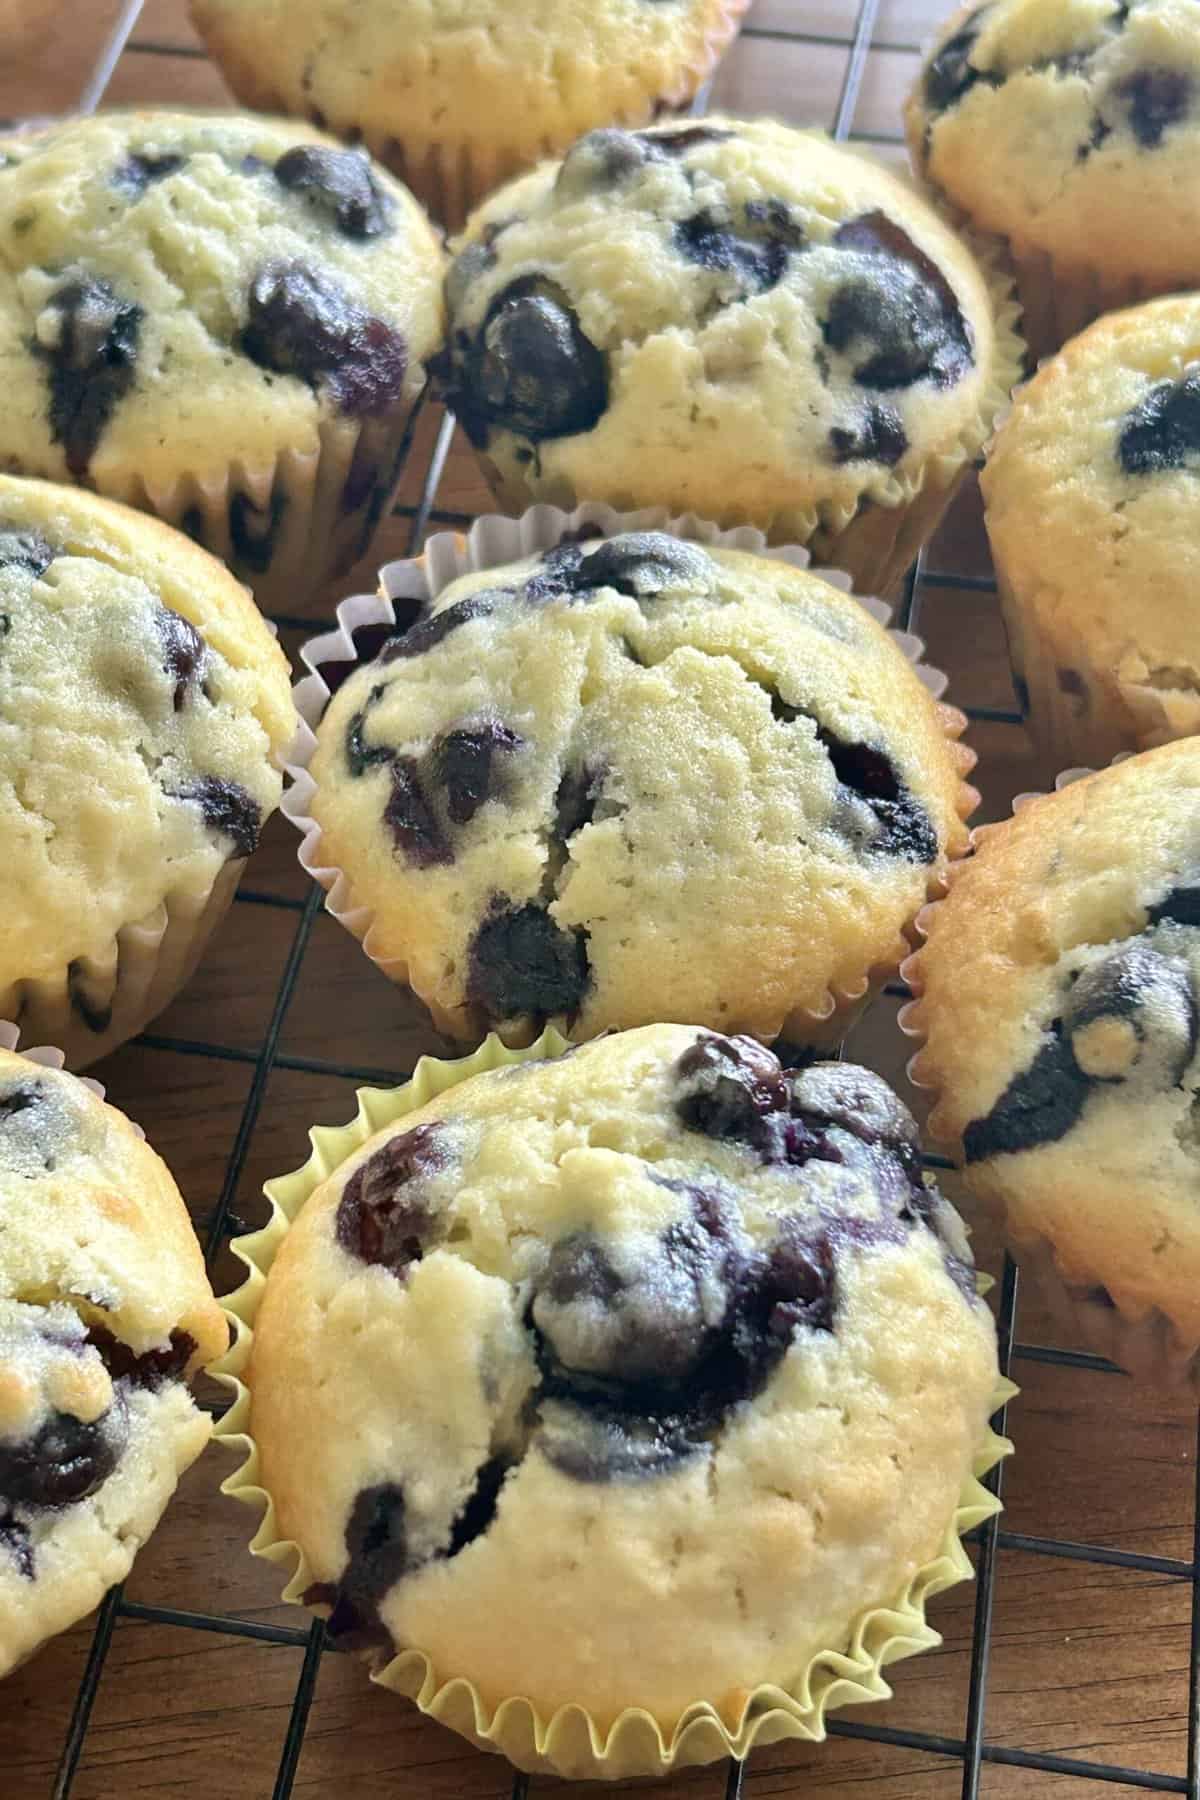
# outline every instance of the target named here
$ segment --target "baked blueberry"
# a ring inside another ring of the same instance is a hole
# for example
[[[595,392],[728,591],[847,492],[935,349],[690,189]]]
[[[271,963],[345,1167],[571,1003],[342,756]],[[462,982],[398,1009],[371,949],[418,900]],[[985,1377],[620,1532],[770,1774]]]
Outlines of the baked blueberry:
[[[677,1069],[681,1091],[677,1106],[678,1118],[685,1127],[719,1139],[732,1138],[752,1145],[768,1155],[780,1153],[781,1133],[790,1105],[790,1088],[775,1054],[750,1037],[703,1036],[686,1052]]]
[[[1150,923],[1171,922],[1190,927],[1200,927],[1200,886],[1193,883],[1183,883],[1172,887],[1163,898],[1149,907],[1148,916]]]
[[[984,25],[990,8],[984,4],[970,16],[966,25],[943,43],[927,63],[922,80],[925,101],[930,110],[940,113],[957,104],[974,85],[980,82],[999,83],[1004,77],[997,73],[981,70],[972,63],[971,56]]]
[[[879,210],[846,221],[834,232],[834,247],[868,257],[868,274],[848,280],[836,290],[821,332],[827,346],[845,352],[867,343],[874,345],[873,353],[854,367],[854,379],[863,387],[883,390],[906,387],[926,378],[943,387],[957,382],[973,364],[973,345],[970,331],[948,278],[895,221]]]
[[[469,621],[488,617],[498,607],[512,599],[514,590],[505,588],[479,590],[418,620],[401,634],[390,639],[380,652],[379,659],[383,664],[423,655]]]
[[[1198,367],[1174,381],[1161,382],[1152,387],[1146,398],[1128,413],[1120,423],[1117,450],[1122,468],[1130,475],[1147,475],[1187,466],[1189,460],[1200,457],[1200,371]]]
[[[16,570],[38,579],[59,554],[39,531],[0,527],[0,571],[8,569]]]
[[[155,612],[155,624],[161,637],[165,670],[174,683],[173,708],[178,713],[203,684],[208,662],[207,648],[201,635],[191,623],[173,610],[160,605]]]
[[[63,446],[69,471],[78,478],[86,474],[93,454],[113,412],[134,381],[143,310],[137,303],[122,299],[108,282],[96,276],[68,280],[53,293],[37,318],[33,352],[46,363],[50,395],[49,416],[52,435]]]
[[[491,719],[477,724],[456,727],[442,734],[433,745],[431,755],[432,777],[445,794],[448,814],[453,824],[467,824],[493,794],[500,775],[497,758],[507,758],[521,747],[522,740],[518,734],[497,720]]]
[[[711,592],[715,570],[711,559],[703,549],[662,532],[649,531],[619,534],[586,551],[575,567],[571,585],[579,592],[607,586],[637,599],[651,598],[668,588],[677,587],[701,593]]]
[[[391,229],[395,213],[394,204],[373,175],[370,160],[362,151],[337,149],[315,144],[293,146],[275,161],[273,174],[284,188],[302,195],[319,213],[330,219],[344,236],[357,241],[379,237]]]
[[[874,461],[888,467],[894,466],[909,448],[909,441],[899,415],[893,407],[883,403],[871,402],[864,408],[858,421],[849,426],[835,425],[829,429],[829,442],[833,460],[839,464],[859,460]]]
[[[93,1421],[84,1421],[66,1413],[54,1413],[31,1439],[13,1441],[0,1440],[0,1505],[10,1508],[56,1509],[76,1504],[97,1492],[115,1470],[124,1448],[127,1426],[119,1408]]]
[[[132,199],[140,198],[147,188],[171,176],[186,164],[188,157],[180,152],[149,153],[130,152],[114,172],[112,179],[113,186]]]
[[[845,743],[827,727],[817,726],[817,737],[829,756],[840,791],[835,825],[867,853],[893,856],[917,863],[932,863],[938,855],[937,835],[929,815],[902,781],[890,757],[883,751],[862,743]]]
[[[267,263],[254,277],[247,296],[247,321],[240,340],[244,353],[263,368],[295,375],[312,386],[325,386],[341,412],[354,417],[381,414],[401,398],[408,367],[408,351],[401,333],[380,318],[367,312],[334,280],[294,261]]]
[[[1191,973],[1185,959],[1164,954],[1145,939],[1134,939],[1084,970],[1071,987],[1032,1065],[1013,1079],[985,1119],[970,1122],[963,1136],[969,1163],[999,1154],[1010,1154],[1061,1140],[1075,1126],[1097,1086],[1136,1082],[1139,1093],[1177,1086],[1194,1058],[1197,1044],[1197,1004]]]
[[[463,388],[453,387],[449,396],[467,431],[477,436],[493,424],[537,440],[590,431],[607,406],[608,380],[605,357],[585,335],[565,291],[543,276],[529,275],[514,282],[493,300],[478,338],[468,346],[463,361]]]
[[[416,758],[391,752],[388,757],[390,788],[383,810],[383,822],[399,854],[417,868],[429,868],[450,863],[453,859],[453,848],[442,829],[422,782],[422,769]]]
[[[750,293],[767,291],[778,283],[786,269],[790,247],[783,239],[769,235],[760,238],[736,231],[731,220],[722,220],[706,209],[677,224],[674,231],[674,243],[685,259],[712,273],[731,275],[739,287]],[[749,218],[746,227],[753,228]]]
[[[516,905],[497,896],[470,943],[467,999],[491,1020],[501,1021],[525,1017],[573,1016],[577,1012],[591,983],[585,932],[579,929],[563,930],[541,906],[531,903]]]
[[[257,847],[261,823],[261,809],[251,795],[238,783],[217,776],[202,776],[173,791],[174,797],[197,806],[208,829],[232,842],[234,854],[240,857],[249,857]]]
[[[336,1234],[339,1244],[362,1262],[382,1267],[402,1278],[412,1263],[417,1262],[440,1232],[437,1213],[430,1203],[427,1184],[450,1165],[450,1142],[445,1129],[426,1124],[392,1138],[357,1170],[345,1186],[337,1211]]]
[[[1119,82],[1114,92],[1126,111],[1129,124],[1139,144],[1146,149],[1158,149],[1166,131],[1186,118],[1192,107],[1195,96],[1195,83],[1186,71],[1169,67],[1139,69]]]

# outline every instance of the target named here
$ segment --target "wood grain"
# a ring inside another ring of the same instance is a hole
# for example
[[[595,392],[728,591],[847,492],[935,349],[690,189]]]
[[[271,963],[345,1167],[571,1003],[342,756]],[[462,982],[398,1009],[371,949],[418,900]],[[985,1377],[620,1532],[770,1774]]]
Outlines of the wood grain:
[[[986,1729],[990,1744],[1141,1767],[1179,1779],[1185,1771],[1189,1598],[1187,1582],[1007,1547],[1000,1552]],[[299,1649],[123,1617],[117,1625],[73,1789],[76,1800],[148,1800],[201,1792],[225,1800],[264,1800],[272,1791],[302,1658]],[[199,1225],[218,1202],[251,1094],[305,890],[289,827],[272,822],[247,885],[290,906],[238,904],[192,985],[153,1027],[166,1047],[130,1044],[97,1071],[171,1162]],[[1017,1361],[1024,1392],[1011,1417],[1019,1450],[1006,1475],[1007,1530],[1186,1560],[1191,1556],[1195,1414],[1120,1377]],[[346,935],[323,915],[314,924],[231,1204],[245,1222],[263,1218],[262,1181],[303,1161],[312,1123],[344,1121],[354,1110],[354,1082],[320,1065],[342,1063],[404,1075],[422,1050],[438,1048],[415,1001],[380,978]],[[349,1658],[327,1654],[322,1663],[294,1792],[366,1800],[505,1800],[511,1774],[369,1684]],[[213,1448],[189,1475],[125,1589],[131,1602],[274,1625],[303,1626],[304,1614],[280,1604],[277,1574],[245,1553],[252,1517],[216,1491],[230,1461]],[[850,0],[759,0],[715,87],[717,103],[828,124],[840,93],[856,16]],[[753,1759],[744,1790],[749,1800],[813,1795],[848,1800],[870,1783],[879,1800],[950,1800],[962,1784],[955,1759],[841,1736],[820,1747],[780,1746]],[[0,1691],[0,1792],[6,1800],[46,1800],[92,1637],[90,1620],[52,1644]],[[933,1606],[943,1648],[895,1670],[895,1700],[849,1717],[961,1741],[968,1703],[975,1593],[959,1588]],[[952,584],[922,587],[918,625],[960,704],[1009,707],[1013,692],[993,596]],[[0,53],[0,112],[56,111],[74,104],[119,10],[117,0],[80,0],[44,11],[53,32],[26,54]],[[219,76],[203,59],[182,0],[148,0],[109,90],[113,102],[228,103]],[[916,68],[915,49],[937,22],[941,0],[884,0],[854,129],[897,141],[901,100]],[[1044,779],[1019,728],[995,723],[974,728],[986,817],[1002,816],[1014,791]],[[315,628],[341,594],[372,585],[376,563],[406,553],[437,415],[429,413],[399,498],[410,513],[391,519],[372,557],[311,611]],[[925,561],[933,573],[977,577],[989,569],[975,488],[962,495]],[[988,1763],[981,1784],[986,1796],[1098,1796],[1106,1783]],[[850,1051],[901,1083],[907,1046],[895,1027],[896,1000],[882,999],[855,1033]],[[447,466],[434,523],[488,508],[487,490],[460,440]],[[663,1784],[630,1784],[624,1794],[721,1800],[725,1773],[707,1770]],[[1018,1333],[1026,1343],[1053,1342],[1053,1328],[1031,1301],[1021,1303]],[[983,1265],[998,1269],[1000,1248],[982,1225],[977,1239]],[[582,1796],[581,1785],[535,1782],[533,1791]],[[229,1283],[237,1269],[225,1252],[216,1270]],[[284,631],[291,654],[304,633]],[[199,1040],[222,1054],[193,1054]]]

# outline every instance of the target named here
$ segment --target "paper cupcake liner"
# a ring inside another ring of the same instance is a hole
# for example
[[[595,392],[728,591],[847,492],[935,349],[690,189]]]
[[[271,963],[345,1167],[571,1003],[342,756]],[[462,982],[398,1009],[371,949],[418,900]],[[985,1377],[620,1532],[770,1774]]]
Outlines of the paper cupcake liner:
[[[460,575],[502,565],[536,554],[591,525],[601,535],[661,528],[689,541],[765,555],[798,568],[809,567],[809,553],[799,545],[768,547],[763,533],[748,525],[725,531],[690,514],[671,519],[661,507],[623,514],[593,502],[568,513],[546,505],[532,507],[518,520],[491,514],[476,521],[467,535],[440,533],[429,538],[421,557],[389,563],[381,570],[376,594],[349,597],[337,607],[337,627],[303,644],[299,655],[310,673],[292,689],[300,724],[286,759],[288,782],[280,809],[302,836],[298,855],[302,868],[326,890],[326,910],[359,940],[366,954],[391,981],[408,982],[407,963],[388,954],[374,927],[374,913],[356,893],[351,876],[332,859],[310,807],[317,786],[308,769],[316,747],[316,728],[331,697],[321,668],[373,660],[382,639],[395,629],[396,601],[425,605]],[[780,1015],[775,1033],[818,1048],[836,1045],[876,991],[893,975],[911,944],[899,933],[892,952],[851,985],[831,985],[820,1005]],[[945,673],[922,662],[924,643],[910,632],[888,631],[937,704],[939,720],[956,757],[960,779],[959,817],[965,821],[978,803],[978,793],[965,780],[977,759],[959,740],[968,723],[963,713],[939,702],[948,682]],[[438,1029],[451,1038],[463,1039],[463,1020],[422,996]],[[884,601],[852,594],[877,623],[885,625],[892,614]],[[837,571],[818,572],[841,592],[850,593],[849,578]],[[354,635],[366,633],[370,647],[360,655]]]
[[[1138,276],[1116,276],[1093,266],[1068,265],[1041,249],[1009,242],[1006,249],[1012,266],[1025,335],[1031,356],[1036,359],[1050,355],[1104,313],[1119,310],[1154,296],[1160,289]]]
[[[1012,1447],[989,1428],[966,1477],[938,1554],[885,1604],[866,1608],[854,1618],[845,1642],[816,1654],[788,1688],[764,1685],[749,1692],[737,1731],[730,1730],[713,1707],[701,1700],[685,1709],[670,1734],[646,1711],[630,1707],[604,1732],[580,1702],[546,1716],[525,1696],[513,1696],[490,1708],[467,1677],[438,1670],[419,1649],[407,1649],[371,1673],[371,1679],[414,1700],[420,1711],[526,1770],[547,1770],[571,1777],[633,1778],[732,1755],[743,1759],[752,1749],[787,1738],[823,1740],[828,1709],[891,1697],[884,1666],[942,1641],[924,1617],[927,1599],[973,1573],[960,1536],[1001,1509],[997,1498],[980,1484],[982,1478]],[[210,1371],[235,1394],[215,1437],[242,1459],[221,1490],[263,1513],[250,1550],[288,1571],[283,1600],[299,1605],[313,1577],[300,1545],[279,1535],[271,1497],[259,1483],[258,1449],[249,1431],[252,1398],[243,1378],[250,1362],[255,1321],[270,1269],[291,1225],[318,1186],[376,1133],[476,1073],[562,1054],[570,1045],[549,1030],[533,1046],[513,1051],[492,1036],[471,1057],[451,1062],[423,1057],[409,1082],[396,1089],[359,1089],[357,1117],[345,1127],[314,1127],[309,1134],[313,1152],[303,1168],[265,1184],[272,1217],[262,1230],[234,1240],[231,1248],[247,1270],[247,1280],[225,1301],[233,1335],[230,1350]],[[995,1394],[996,1410],[1017,1390],[1001,1379]]]
[[[968,471],[973,467],[1023,372],[1024,345],[1018,329],[1019,309],[1013,295],[1012,278],[992,244],[963,232],[988,287],[995,323],[996,345],[991,378],[977,411],[947,449],[929,458],[914,475],[888,471],[877,488],[851,502],[768,508],[752,522],[770,545],[804,545],[819,573],[834,569],[845,574],[857,591],[885,596],[896,594],[922,545],[933,535]],[[484,450],[476,457],[498,505],[511,516],[519,513],[539,498],[516,471],[503,471]],[[571,509],[584,498],[560,475],[549,498],[560,508]],[[733,527],[737,518],[716,516],[718,526]]]
[[[245,864],[245,858],[224,863],[211,888],[198,893],[184,892],[169,895],[142,919],[119,929],[102,955],[79,958],[49,976],[19,980],[0,990],[0,1016],[17,1020],[25,1039],[61,1045],[68,1067],[76,1071],[112,1051],[137,1033],[172,1000],[192,975],[207,942],[228,911]]]
[[[1038,754],[1049,768],[1074,761],[1101,768],[1119,753],[1145,750],[1200,732],[1200,697],[1193,688],[1158,688],[1150,683],[1150,669],[1134,649],[1129,651],[1115,665],[1101,666],[1090,660],[1086,642],[1081,637],[1067,650],[1053,633],[1056,595],[1031,593],[1023,600],[1010,580],[1001,558],[993,555],[998,591],[1014,673],[1025,711],[1025,723]]]
[[[99,490],[186,533],[231,568],[251,589],[261,610],[295,612],[316,598],[366,552],[400,480],[426,390],[423,386],[384,418],[322,420],[314,449],[284,448],[273,462],[255,467],[235,459],[224,469],[204,477],[190,472],[165,483],[148,480],[135,468],[107,475]]]
[[[1005,1236],[1022,1272],[1030,1275],[1050,1315],[1079,1343],[1137,1377],[1163,1385],[1188,1387],[1200,1397],[1200,1338],[1186,1339],[1163,1311],[1154,1307],[1124,1305],[1099,1283],[1064,1265],[1052,1240],[1016,1222],[997,1198],[983,1189],[971,1188]],[[959,1158],[962,1142],[937,1122],[940,1089],[920,1063],[926,1035],[921,1022],[922,991],[919,951],[901,966],[900,974],[915,996],[897,1015],[901,1031],[919,1046],[907,1064],[907,1077],[915,1089],[929,1096],[928,1134]],[[1054,793],[1098,772],[1093,766],[1075,766],[1062,770],[1054,779]],[[928,904],[917,917],[916,931],[923,940],[930,934],[938,901]],[[1046,795],[1046,790],[1030,790],[1013,796],[1012,814]],[[994,824],[977,827],[971,834],[972,851],[1001,826]],[[1110,761],[1119,764],[1135,753],[1123,750]],[[968,865],[964,859],[951,872],[951,876]]]

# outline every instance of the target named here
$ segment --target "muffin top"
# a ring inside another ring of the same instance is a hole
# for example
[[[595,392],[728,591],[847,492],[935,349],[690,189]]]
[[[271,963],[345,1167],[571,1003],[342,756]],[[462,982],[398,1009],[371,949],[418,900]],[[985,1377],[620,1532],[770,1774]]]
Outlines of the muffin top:
[[[333,1637],[383,1658],[408,1645],[429,1654],[438,1678],[468,1677],[489,1706],[524,1693],[544,1717],[573,1700],[586,1705],[603,1731],[625,1705],[645,1706],[667,1731],[690,1702],[708,1700],[735,1731],[758,1683],[792,1684],[817,1650],[845,1645],[862,1610],[890,1602],[941,1548],[983,1438],[996,1375],[994,1336],[956,1213],[922,1180],[914,1122],[877,1076],[841,1063],[790,1073],[756,1043],[684,1027],[656,1026],[607,1038],[559,1059],[477,1075],[375,1136],[315,1192],[288,1233],[266,1280],[248,1377],[262,1482],[275,1503],[279,1534],[302,1546],[312,1579],[307,1602],[330,1608]]]
[[[1126,744],[1148,745],[1200,731],[1200,551],[1195,523],[1200,513],[1200,297],[1189,295],[1161,300],[1104,318],[1073,340],[1016,394],[1011,416],[994,439],[983,479],[989,536],[1020,608],[1034,616],[1040,636],[1056,646],[1064,692],[1080,686],[1071,666],[1081,645],[1090,668],[1101,676]]]
[[[116,931],[151,914],[168,895],[206,892],[224,861],[253,851],[262,820],[279,802],[278,765],[294,725],[286,661],[246,592],[216,560],[158,522],[76,489],[0,476],[0,828],[5,850],[1,888],[0,991],[24,979],[57,975],[72,959],[107,955]]]
[[[187,1393],[186,1379],[225,1348],[227,1335],[183,1203],[165,1166],[125,1118],[73,1077],[0,1050],[0,1676],[50,1634],[85,1614],[129,1570],[136,1548],[152,1529],[181,1472],[204,1445],[210,1427]]]
[[[1122,1308],[1138,1311],[1157,1303],[1193,1338],[1200,1329],[1200,1217],[1197,1213],[1198,994],[1200,990],[1200,741],[1193,738],[1143,753],[1021,808],[1011,820],[981,832],[978,854],[960,867],[948,898],[930,911],[930,940],[905,968],[921,996],[913,1022],[927,1038],[913,1071],[940,1094],[930,1124],[936,1135],[960,1144],[975,1186],[1003,1198],[1016,1238],[1050,1238],[1067,1279],[1101,1283]]]
[[[1135,275],[1152,292],[1195,283],[1200,267],[1200,6],[1191,0],[975,0],[949,19],[930,52],[905,112],[914,162],[980,228],[1002,234],[1023,249],[1043,250],[1065,265],[1098,266],[1106,273]]]
[[[579,140],[561,164],[549,164],[499,190],[472,217],[446,281],[451,335],[442,370],[452,404],[473,441],[541,498],[553,500],[562,486],[621,508],[656,503],[718,519],[768,520],[779,513],[843,524],[865,498],[895,502],[932,456],[979,446],[982,418],[1008,376],[1009,339],[999,344],[987,286],[970,254],[905,183],[824,137],[771,123],[713,119],[637,132],[601,129]]]
[[[190,0],[193,21],[237,90],[253,102],[318,117],[339,133],[356,130],[381,151],[400,145],[411,158],[434,146],[481,145],[484,161],[489,150],[533,159],[592,125],[619,119],[637,123],[690,96],[708,71],[714,48],[728,36],[745,0],[376,0],[368,8],[350,0],[307,0],[302,8],[288,0]]]
[[[440,251],[429,223],[405,189],[365,158],[310,130],[240,114],[105,113],[3,141],[7,165],[0,170],[0,374],[7,402],[0,428],[0,461],[26,473],[83,480],[123,499],[169,489],[183,477],[219,482],[233,463],[254,475],[269,474],[282,452],[316,453],[322,431],[386,414],[422,386],[424,360],[441,341]]]
[[[442,590],[426,612],[341,684],[319,727],[311,808],[323,831],[322,857],[349,872],[356,905],[372,908],[371,955],[401,962],[442,1028],[468,1039],[492,1025],[519,1039],[548,1017],[581,1039],[607,1028],[677,1018],[774,1036],[793,1012],[827,1013],[830,991],[861,986],[869,969],[901,955],[899,935],[949,856],[964,848],[967,754],[945,736],[955,716],[936,706],[903,653],[857,602],[820,578],[782,562],[641,531],[560,546],[520,563],[465,575]]]

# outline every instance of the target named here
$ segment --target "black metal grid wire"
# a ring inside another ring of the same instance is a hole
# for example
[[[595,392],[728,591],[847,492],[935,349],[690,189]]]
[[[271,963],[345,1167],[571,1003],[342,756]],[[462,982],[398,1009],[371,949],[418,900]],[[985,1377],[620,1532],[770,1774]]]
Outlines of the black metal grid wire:
[[[1191,1561],[1007,1531],[992,1518],[976,1531],[977,1577],[970,1678],[961,1738],[846,1720],[829,1721],[830,1734],[914,1750],[961,1763],[963,1800],[976,1800],[984,1763],[1200,1798],[1200,1435],[1197,1431],[1195,1523]],[[1187,1726],[1187,1773],[1183,1777],[987,1742],[985,1724],[997,1557],[1001,1548],[1168,1577],[1191,1585],[1190,1675]],[[285,1054],[279,1047],[283,1024],[303,971],[305,955],[323,896],[314,884],[302,900],[241,888],[237,903],[271,907],[295,916],[292,941],[263,1041],[257,1050],[145,1032],[136,1042],[157,1052],[241,1063],[254,1068],[219,1193],[204,1232],[210,1263],[240,1223],[232,1209],[271,1073],[284,1069],[384,1085],[397,1079],[396,1071]],[[115,1587],[102,1603],[52,1789],[53,1800],[69,1800],[115,1629],[120,1620],[175,1626],[304,1651],[271,1799],[287,1800],[293,1790],[326,1641],[322,1622],[292,1627],[133,1602]],[[863,77],[871,51],[912,51],[918,47],[875,35],[881,0],[860,0],[852,33],[794,32],[745,24],[743,36],[845,49],[847,62],[830,126],[839,140],[898,143],[902,140],[853,129]],[[999,1294],[998,1331],[1001,1369],[1023,1360],[1118,1376],[1115,1366],[1089,1353],[1018,1341],[1018,1270],[1006,1257]],[[130,43],[144,0],[127,0],[79,99],[80,110],[90,111],[101,103],[121,56],[203,57],[203,51],[146,40]],[[398,506],[395,513],[409,522],[409,553],[417,551],[429,525],[454,528],[470,524],[470,516],[436,508],[437,490],[456,427],[449,416],[442,421],[417,506]],[[995,594],[991,578],[925,569],[922,553],[909,576],[896,625],[916,631],[925,595],[941,587]],[[753,1800],[754,1767],[729,1762],[725,1800]],[[1019,728],[1023,719],[1017,710],[982,705],[964,708],[971,720]],[[322,621],[276,614],[274,624],[314,634]],[[511,1800],[525,1800],[529,1777],[515,1773]],[[945,1170],[947,1159],[929,1154],[926,1165]],[[988,1481],[1000,1493],[1003,1472],[999,1467]]]

